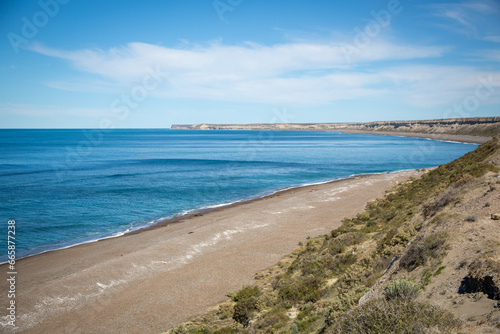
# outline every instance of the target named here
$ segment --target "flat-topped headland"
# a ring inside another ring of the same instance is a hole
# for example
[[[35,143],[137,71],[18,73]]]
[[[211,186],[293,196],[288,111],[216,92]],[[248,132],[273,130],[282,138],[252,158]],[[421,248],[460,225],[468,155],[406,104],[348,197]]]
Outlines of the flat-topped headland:
[[[309,131],[336,131],[346,133],[362,133],[388,135],[408,136],[444,140],[479,143],[483,143],[500,133],[500,117],[475,117],[473,118],[458,118],[427,120],[399,121],[356,122],[340,123],[269,123],[247,124],[197,124],[187,125],[175,124],[170,128],[180,130],[245,130],[276,131],[280,130]]]

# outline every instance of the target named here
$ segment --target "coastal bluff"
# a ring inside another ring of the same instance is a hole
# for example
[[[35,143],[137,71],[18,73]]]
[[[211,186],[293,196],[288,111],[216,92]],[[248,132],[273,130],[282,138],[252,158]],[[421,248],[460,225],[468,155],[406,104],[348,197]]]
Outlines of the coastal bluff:
[[[475,117],[473,118],[455,118],[430,120],[396,121],[357,122],[339,123],[270,123],[248,124],[199,124],[187,125],[175,124],[171,126],[171,129],[182,130],[250,130],[271,131],[283,130],[306,131],[337,131],[347,133],[362,133],[395,134],[401,135],[410,134],[413,136],[416,134],[422,134],[429,138],[438,139],[447,139],[439,137],[443,135],[483,137],[483,139],[477,138],[473,138],[475,142],[482,143],[500,133],[500,117]]]

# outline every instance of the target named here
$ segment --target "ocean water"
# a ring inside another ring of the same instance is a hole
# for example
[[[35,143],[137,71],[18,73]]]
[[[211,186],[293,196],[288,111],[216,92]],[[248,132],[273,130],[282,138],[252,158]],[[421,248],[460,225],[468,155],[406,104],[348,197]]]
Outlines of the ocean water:
[[[434,166],[451,161],[474,149],[478,145],[402,137],[344,134],[330,132],[268,131],[195,131],[151,129],[97,131],[95,130],[0,130],[0,235],[4,234],[0,256],[0,263],[7,260],[7,220],[16,220],[16,256],[20,257],[118,235],[149,226],[163,220],[199,210],[262,196],[286,188],[344,178],[354,175],[387,172]]]

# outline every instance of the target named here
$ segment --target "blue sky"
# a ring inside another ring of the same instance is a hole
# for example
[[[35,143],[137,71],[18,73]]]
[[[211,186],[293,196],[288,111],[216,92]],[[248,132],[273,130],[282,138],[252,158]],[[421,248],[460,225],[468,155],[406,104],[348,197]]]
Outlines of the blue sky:
[[[128,0],[65,0],[15,1],[0,0],[0,71],[2,79],[0,93],[0,128],[161,128],[180,123],[354,122],[359,121],[429,119],[455,117],[500,116],[500,1],[348,1],[196,0]]]

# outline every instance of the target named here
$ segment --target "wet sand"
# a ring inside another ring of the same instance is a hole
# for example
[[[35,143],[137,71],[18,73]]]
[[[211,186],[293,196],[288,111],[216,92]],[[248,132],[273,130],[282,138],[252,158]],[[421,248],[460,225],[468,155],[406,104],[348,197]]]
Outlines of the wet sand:
[[[273,195],[188,217],[155,228],[124,236],[46,253],[22,259],[17,264],[16,299],[18,332],[27,333],[159,333],[193,315],[203,312],[210,306],[224,299],[226,291],[234,291],[251,282],[255,273],[274,264],[282,257],[295,249],[299,241],[304,241],[306,237],[324,234],[339,226],[343,217],[351,217],[362,210],[367,202],[381,196],[396,183],[421,174],[414,170],[394,173],[365,176],[323,184],[291,189]],[[6,316],[7,298],[2,297],[0,315]],[[2,294],[8,291],[7,280],[1,279],[0,286]],[[0,332],[13,332],[9,327],[0,326]],[[9,268],[2,264],[0,271],[6,274]]]

